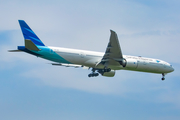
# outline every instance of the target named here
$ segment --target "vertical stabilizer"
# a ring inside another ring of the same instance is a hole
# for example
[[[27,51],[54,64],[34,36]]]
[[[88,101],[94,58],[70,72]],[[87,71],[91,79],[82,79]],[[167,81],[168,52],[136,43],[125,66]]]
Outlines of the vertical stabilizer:
[[[25,40],[31,40],[35,45],[40,46],[45,46],[43,43],[38,37],[26,23],[24,20],[19,20],[19,22],[23,35]]]

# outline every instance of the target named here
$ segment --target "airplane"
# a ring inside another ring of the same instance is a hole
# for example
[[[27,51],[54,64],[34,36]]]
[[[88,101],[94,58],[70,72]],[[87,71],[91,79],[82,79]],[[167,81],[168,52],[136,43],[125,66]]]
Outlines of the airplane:
[[[110,37],[109,42],[105,51],[105,52],[106,53],[83,50],[73,49],[58,47],[45,46],[45,45],[38,37],[33,31],[26,23],[24,20],[18,20],[24,37],[25,45],[23,46],[19,46],[18,45],[17,50],[9,50],[9,52],[25,52],[38,57],[52,61],[53,61],[52,65],[70,67],[80,68],[79,67],[92,69],[90,70],[93,72],[89,74],[88,77],[96,77],[100,74],[103,76],[110,77],[114,77],[116,69],[117,70],[126,70],[144,72],[160,74],[162,74],[162,80],[165,80],[165,76],[166,74],[174,71],[174,69],[171,64],[162,60],[137,56],[123,55],[122,52],[116,32],[112,30],[110,30],[111,34]]]

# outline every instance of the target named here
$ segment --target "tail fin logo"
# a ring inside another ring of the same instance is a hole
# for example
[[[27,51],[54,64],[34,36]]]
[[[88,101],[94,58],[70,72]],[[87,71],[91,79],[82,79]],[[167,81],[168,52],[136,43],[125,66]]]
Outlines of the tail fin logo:
[[[23,35],[25,40],[26,39],[30,40],[36,45],[41,46],[45,46],[43,43],[33,31],[26,23],[24,20],[19,20],[19,22]]]

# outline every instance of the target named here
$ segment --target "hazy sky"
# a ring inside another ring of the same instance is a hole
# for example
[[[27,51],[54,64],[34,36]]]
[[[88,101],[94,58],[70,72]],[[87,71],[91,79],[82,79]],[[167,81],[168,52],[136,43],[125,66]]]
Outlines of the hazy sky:
[[[0,0],[0,56],[0,119],[5,120],[133,120],[179,120],[180,118],[180,62],[180,46],[180,1],[174,0],[96,0],[86,1],[88,0],[51,0],[47,1],[41,0],[32,0],[28,2],[21,0]],[[165,81],[161,81],[161,74],[155,74],[126,71],[116,71],[116,75],[112,78],[108,78],[100,76],[95,78],[87,78],[91,70],[60,67],[50,65],[51,61],[44,60],[25,53],[8,53],[8,51],[24,45],[24,40],[18,22],[19,19],[25,20],[43,42],[48,46],[52,46],[72,48],[104,52],[108,43],[111,29],[117,32],[123,54],[128,55],[134,55],[160,59],[171,63],[176,70],[172,73],[168,74]]]

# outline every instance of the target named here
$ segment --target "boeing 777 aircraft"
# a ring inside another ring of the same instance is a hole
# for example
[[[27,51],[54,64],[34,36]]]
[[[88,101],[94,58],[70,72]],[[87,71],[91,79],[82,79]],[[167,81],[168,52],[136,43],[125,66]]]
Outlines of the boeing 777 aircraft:
[[[22,51],[48,60],[53,61],[52,65],[71,67],[86,67],[91,68],[92,72],[87,76],[90,77],[95,77],[99,75],[100,74],[103,76],[109,77],[113,77],[115,74],[115,70],[127,70],[145,72],[153,73],[162,74],[162,80],[165,80],[165,75],[170,72],[174,71],[173,66],[168,63],[164,61],[157,59],[147,58],[139,56],[135,56],[123,55],[121,49],[116,32],[110,30],[111,33],[109,42],[105,51],[105,53],[81,50],[56,47],[45,46],[45,45],[37,36],[32,30],[26,23],[25,21],[19,19],[19,23],[25,40],[25,46],[18,46],[18,50],[8,50],[11,52],[17,52]]]

